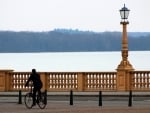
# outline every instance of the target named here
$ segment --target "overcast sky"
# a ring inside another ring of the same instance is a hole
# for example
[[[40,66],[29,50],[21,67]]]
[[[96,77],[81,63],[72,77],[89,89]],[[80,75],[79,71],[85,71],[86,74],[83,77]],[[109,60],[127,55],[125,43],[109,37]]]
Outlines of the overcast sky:
[[[125,2],[127,8],[130,9],[130,13],[128,19],[130,23],[128,26],[128,31],[144,32],[145,31],[150,32],[150,0],[0,0],[0,30],[26,31],[48,31],[52,30],[56,28],[77,29],[82,30],[87,30],[99,32],[108,31],[122,31],[122,27],[120,24],[121,19],[120,16],[119,11],[123,6]]]

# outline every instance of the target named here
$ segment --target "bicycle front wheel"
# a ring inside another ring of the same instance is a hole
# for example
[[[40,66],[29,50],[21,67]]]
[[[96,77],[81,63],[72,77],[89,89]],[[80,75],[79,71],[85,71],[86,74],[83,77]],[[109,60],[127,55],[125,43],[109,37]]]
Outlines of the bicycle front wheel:
[[[29,109],[31,109],[33,104],[33,102],[32,93],[27,93],[24,98],[24,102],[26,107]]]

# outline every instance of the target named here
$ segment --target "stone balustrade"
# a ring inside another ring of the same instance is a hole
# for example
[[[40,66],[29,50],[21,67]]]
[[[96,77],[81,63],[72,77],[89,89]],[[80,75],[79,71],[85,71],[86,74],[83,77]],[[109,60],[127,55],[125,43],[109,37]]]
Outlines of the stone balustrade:
[[[150,89],[150,71],[132,71],[127,73],[127,77],[122,78],[117,76],[117,72],[39,72],[41,79],[43,83],[43,90],[52,91],[71,91],[69,90],[78,91],[121,91],[126,91],[130,90],[139,91],[149,91]],[[24,86],[31,73],[32,72],[15,72],[12,70],[0,70],[0,91],[20,91],[18,90],[27,91],[29,90],[31,86],[30,87],[26,87]],[[123,87],[122,85],[120,90],[120,86],[117,84],[125,85],[129,87],[123,90],[122,88]],[[123,80],[123,83],[121,83],[122,81],[120,80]],[[124,79],[128,79],[129,80],[124,80]],[[124,82],[124,81],[128,81],[129,82]]]

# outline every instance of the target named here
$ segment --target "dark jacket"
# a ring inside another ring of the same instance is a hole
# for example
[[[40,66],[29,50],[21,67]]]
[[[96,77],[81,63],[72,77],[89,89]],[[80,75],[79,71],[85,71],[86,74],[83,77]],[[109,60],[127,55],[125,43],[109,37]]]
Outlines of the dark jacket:
[[[25,86],[29,85],[29,82],[32,81],[33,83],[34,88],[42,88],[42,82],[40,78],[40,75],[37,73],[32,73],[29,78],[25,85]]]

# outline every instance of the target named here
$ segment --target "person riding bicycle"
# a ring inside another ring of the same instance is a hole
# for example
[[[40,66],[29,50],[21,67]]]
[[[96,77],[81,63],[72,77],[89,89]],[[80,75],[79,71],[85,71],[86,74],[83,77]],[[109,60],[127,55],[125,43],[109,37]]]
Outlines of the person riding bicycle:
[[[41,79],[40,80],[40,76],[36,71],[36,69],[32,69],[32,72],[25,85],[26,86],[24,87],[29,86],[29,82],[32,81],[33,83],[33,88],[34,86],[33,91],[33,105],[32,106],[36,105],[36,95],[37,91],[38,93],[41,97],[41,89],[43,85]]]

